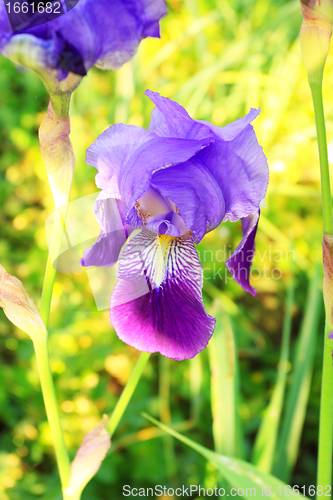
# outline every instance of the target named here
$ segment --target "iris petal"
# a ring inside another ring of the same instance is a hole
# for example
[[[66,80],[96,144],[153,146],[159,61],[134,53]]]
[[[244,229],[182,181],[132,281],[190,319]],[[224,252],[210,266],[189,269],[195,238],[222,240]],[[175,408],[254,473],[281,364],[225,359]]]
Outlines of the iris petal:
[[[124,207],[120,199],[105,198],[103,191],[96,200],[94,210],[96,218],[101,228],[101,232],[96,242],[89,248],[84,251],[81,263],[84,267],[93,266],[98,266],[111,267],[117,262],[121,248],[125,243],[132,229],[124,223]]]
[[[158,234],[163,234],[174,237],[179,236],[185,234],[188,230],[182,217],[172,211],[170,212],[149,217],[146,221],[148,229],[149,229]]]
[[[197,243],[204,237],[206,233],[219,225],[224,216],[224,201],[221,189],[208,169],[194,158],[189,161],[166,169],[162,169],[154,173],[151,180],[152,185],[158,189],[166,197],[173,201],[177,207],[181,216],[184,220],[187,228],[193,232],[194,241]]]
[[[259,212],[250,215],[247,217],[242,219],[243,237],[240,243],[229,259],[226,261],[226,265],[236,282],[240,284],[244,290],[250,292],[254,297],[256,294],[256,290],[249,284],[250,271],[255,249],[255,240],[259,219]]]
[[[203,272],[191,236],[187,235],[176,238],[165,236],[158,236],[145,229],[130,240],[122,250],[118,266],[117,276],[119,280],[112,295],[110,317],[113,325],[120,339],[138,349],[147,352],[157,352],[174,359],[181,360],[193,357],[206,346],[215,328],[215,320],[205,312],[202,299]]]
[[[56,54],[64,68],[82,75],[95,65],[103,69],[117,69],[133,57],[141,40],[148,36],[159,37],[159,19],[167,13],[165,0],[80,0],[78,4],[64,15],[58,16],[50,21],[48,17],[44,19],[42,14],[36,14],[32,16],[20,31],[32,35],[38,44],[38,40],[54,40],[60,36],[65,42],[67,48],[72,47],[77,59],[74,66],[67,57],[68,49],[65,54]],[[4,4],[0,1],[0,51],[13,34],[8,22],[7,14]],[[55,48],[57,44],[55,42],[49,49]],[[49,61],[55,58],[50,54]],[[59,66],[50,66],[53,70]],[[36,26],[37,22],[42,24]]]
[[[120,251],[127,238],[125,230],[121,230],[106,234],[102,231],[96,242],[88,249],[84,251],[81,261],[82,266],[86,267],[91,266],[95,266],[112,267],[117,262]]]
[[[178,138],[159,137],[152,133],[138,127],[127,125],[113,125],[103,133],[87,151],[87,163],[95,166],[98,170],[96,181],[97,187],[108,190],[109,196],[120,197],[127,207],[126,220],[133,225],[139,222],[134,208],[136,201],[149,189],[151,178],[154,172],[176,164],[182,163],[189,159],[199,151],[209,145],[213,138],[212,134],[202,139],[194,140]]]
[[[224,204],[223,211],[219,211],[222,216],[218,223],[228,220],[233,222],[245,217],[257,211],[266,193],[268,182],[268,170],[267,161],[262,149],[259,145],[251,123],[259,115],[259,110],[251,109],[247,115],[224,127],[218,127],[204,121],[198,121],[191,118],[183,107],[179,104],[150,91],[146,91],[146,95],[153,101],[156,106],[152,112],[152,118],[149,130],[163,137],[170,137],[198,139],[202,137],[208,137],[209,133],[213,134],[214,138],[208,146],[197,153],[191,161],[199,162],[211,175],[222,192],[221,197]],[[196,188],[190,181],[189,186],[193,193],[188,195],[188,199],[194,199],[194,193],[203,205],[201,209],[206,216],[212,208],[205,198],[201,196],[201,183]],[[196,242],[203,238],[202,225],[198,220],[192,230],[197,233]],[[218,225],[211,222],[212,214],[207,217],[207,232]],[[160,171],[159,176],[171,176],[171,172],[165,173]],[[186,219],[189,215],[182,214],[189,228],[189,223]],[[193,218],[194,210],[190,216]],[[159,184],[160,191],[164,194]],[[177,200],[172,200],[178,205]],[[165,195],[172,199],[171,195]]]
[[[219,127],[212,124],[206,121],[200,120],[199,123],[203,124],[210,128],[216,135],[224,141],[230,141],[237,137],[260,113],[260,110],[252,108],[249,113],[243,117],[238,119],[234,122],[232,122],[223,127]]]
[[[119,180],[123,169],[130,159],[141,146],[153,139],[155,135],[144,129],[136,126],[130,125],[117,124],[110,127],[102,133],[92,145],[88,148],[86,158],[88,164],[94,166],[98,171],[96,178],[96,184],[99,189],[108,189],[110,196],[120,197],[119,184]]]
[[[156,106],[152,111],[151,116],[151,121],[149,127],[150,131],[162,137],[170,137],[197,140],[204,139],[213,135],[210,129],[207,125],[193,119],[181,105],[150,90],[147,89],[145,93]]]
[[[249,215],[258,211],[260,204],[266,193],[268,182],[268,170],[267,161],[262,149],[259,145],[254,131],[252,126],[248,124],[234,139],[226,141],[219,139],[216,135],[216,141],[203,151],[199,152],[197,156],[199,160],[207,167],[221,189],[225,203],[225,213],[223,221],[229,220],[234,222]]]

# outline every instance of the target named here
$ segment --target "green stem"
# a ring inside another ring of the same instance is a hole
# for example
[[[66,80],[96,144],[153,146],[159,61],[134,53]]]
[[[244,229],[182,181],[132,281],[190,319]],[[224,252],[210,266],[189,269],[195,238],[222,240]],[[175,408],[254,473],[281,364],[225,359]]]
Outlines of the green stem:
[[[67,118],[69,111],[70,101],[72,93],[72,89],[66,93],[62,93],[57,95],[51,95],[50,93],[50,96],[52,103],[53,108],[57,115],[60,116]]]
[[[71,472],[70,463],[62,429],[50,365],[47,343],[47,338],[43,341],[34,343],[41,385],[46,411],[47,417],[51,430],[62,488],[64,491],[68,484]],[[50,256],[55,257],[60,253],[62,238],[67,210],[67,208],[63,209],[65,214],[62,214],[61,208],[57,208],[55,212],[50,245],[44,280],[40,308],[40,315],[47,329],[48,326],[53,288],[57,271],[53,267]],[[62,95],[51,96],[53,107],[58,115],[66,117],[68,116],[70,93]],[[64,492],[64,500],[70,500]]]
[[[110,419],[107,429],[112,437],[126,409],[136,387],[144,369],[150,357],[151,353],[142,352],[132,373],[130,378],[125,387],[118,401]]]
[[[329,305],[325,303],[326,315],[326,319],[322,381],[320,414],[319,439],[317,481],[317,485],[323,487],[324,494],[327,493],[326,487],[332,487],[332,464],[333,442],[333,379],[332,354],[333,342],[329,338],[329,334],[332,328],[331,315],[331,311]],[[321,83],[310,83],[312,93],[316,124],[320,163],[322,194],[324,233],[329,236],[333,234],[332,201],[331,197],[329,168],[327,148],[325,121],[324,115]],[[320,498],[320,491],[316,497]],[[330,488],[329,497],[332,494]],[[327,262],[323,264],[327,266]]]
[[[70,476],[70,463],[64,439],[56,397],[50,365],[49,353],[47,346],[47,339],[42,343],[34,343],[40,379],[47,417],[51,430],[62,488],[63,490],[67,487]],[[48,326],[52,294],[56,275],[56,271],[52,265],[51,259],[49,254],[44,279],[40,310],[40,315],[43,320],[46,327]],[[60,211],[56,210],[52,231],[52,235],[50,247],[50,255],[57,255],[61,245],[62,234],[63,230],[63,220]],[[64,492],[64,500],[75,500],[67,497]]]
[[[47,344],[47,340],[46,338],[39,341],[35,341],[34,344],[40,380],[45,405],[47,417],[51,430],[56,456],[62,486],[63,490],[67,487],[70,476],[70,463],[65,443],[62,429],[60,419],[50,365]]]
[[[63,491],[63,500],[81,500],[81,496],[83,492],[84,491],[76,491],[72,493],[68,493],[65,491]]]
[[[44,279],[41,301],[40,308],[40,315],[47,329],[48,327],[49,318],[52,296],[53,288],[57,271],[53,268],[50,256],[57,256],[60,251],[64,229],[64,221],[66,214],[62,215],[61,210],[67,212],[67,208],[60,209],[59,208],[54,211],[55,216],[52,230],[52,234],[47,264]]]
[[[51,303],[52,295],[56,274],[56,269],[53,268],[50,255],[54,255],[57,256],[61,247],[62,236],[65,226],[64,228],[67,211],[67,205],[64,209],[64,214],[61,212],[62,208],[56,208],[55,214],[48,260],[45,273],[41,300],[40,311],[41,318],[42,318],[46,327],[48,329],[48,325]],[[69,112],[69,108],[71,92],[60,94],[50,94],[50,97],[54,111],[60,116],[67,117]]]
[[[159,382],[159,396],[160,418],[163,423],[170,425],[171,423],[170,396],[170,359],[160,355],[159,361],[160,365]],[[177,464],[175,454],[173,438],[168,435],[163,437],[167,476],[171,482],[175,482],[177,473],[176,464]]]
[[[44,279],[42,294],[40,309],[40,315],[46,327],[48,327],[49,318],[53,288],[55,280],[56,272],[52,265],[50,257],[48,256],[47,264]]]
[[[317,479],[317,485],[322,485],[324,489],[324,496],[327,491],[327,487],[332,485],[332,465],[333,443],[333,373],[332,360],[333,340],[328,337],[331,330],[331,323],[328,317],[326,321],[324,349],[322,383],[321,394],[319,437],[318,464]],[[331,489],[328,496],[332,495]],[[316,496],[319,500],[320,495]]]
[[[332,203],[330,184],[329,164],[328,159],[326,135],[325,119],[324,114],[322,94],[322,83],[310,83],[312,94],[315,116],[320,163],[321,181],[322,197],[323,215],[324,233],[328,235],[333,235],[333,230]]]

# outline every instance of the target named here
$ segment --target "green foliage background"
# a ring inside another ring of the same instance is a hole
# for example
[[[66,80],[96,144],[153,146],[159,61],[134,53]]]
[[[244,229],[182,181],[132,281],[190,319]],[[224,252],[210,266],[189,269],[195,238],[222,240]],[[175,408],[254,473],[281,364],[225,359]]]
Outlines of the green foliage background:
[[[222,126],[244,115],[252,107],[261,107],[261,114],[253,124],[270,165],[270,184],[258,231],[253,284],[259,293],[254,299],[231,280],[225,280],[225,264],[215,254],[220,248],[235,248],[241,237],[241,224],[223,224],[207,236],[198,248],[205,272],[204,296],[207,307],[216,314],[216,303],[221,303],[236,336],[239,364],[239,395],[237,406],[243,435],[241,456],[250,461],[257,431],[276,384],[287,290],[294,274],[295,298],[292,303],[292,323],[289,361],[287,365],[287,390],[291,383],[295,366],[293,360],[300,325],[306,310],[306,292],[317,262],[321,260],[322,225],[318,159],[310,91],[301,58],[298,36],[302,18],[297,0],[169,0],[169,14],[161,22],[162,38],[143,41],[136,57],[116,73],[91,70],[74,94],[71,106],[71,137],[77,159],[72,200],[94,192],[95,169],[85,164],[85,150],[107,126],[119,122],[147,127],[152,106],[144,91],[147,87],[177,101],[194,117]],[[207,350],[190,361],[176,362],[153,355],[113,439],[112,449],[97,475],[84,491],[83,500],[122,499],[122,486],[152,487],[156,484],[175,486],[194,484],[209,487],[218,483],[216,470],[193,450],[163,435],[139,414],[144,411],[169,424],[210,449],[214,449],[211,404],[211,367]],[[48,95],[36,75],[0,58],[0,262],[7,271],[22,280],[30,295],[39,303],[47,254],[44,221],[53,210],[53,202],[39,149],[37,130],[48,104]],[[119,341],[109,322],[108,311],[97,312],[86,274],[57,274],[50,319],[50,346],[52,365],[67,443],[73,457],[83,437],[98,421],[103,413],[111,413],[140,353]],[[60,492],[51,439],[39,386],[32,344],[24,333],[14,328],[0,310],[0,500],[60,499]],[[317,340],[313,343],[314,368],[305,422],[296,464],[289,485],[315,485],[323,322],[320,316]],[[333,154],[333,58],[329,54],[324,82],[324,94],[329,150]],[[228,412],[228,403],[225,399],[220,418]]]

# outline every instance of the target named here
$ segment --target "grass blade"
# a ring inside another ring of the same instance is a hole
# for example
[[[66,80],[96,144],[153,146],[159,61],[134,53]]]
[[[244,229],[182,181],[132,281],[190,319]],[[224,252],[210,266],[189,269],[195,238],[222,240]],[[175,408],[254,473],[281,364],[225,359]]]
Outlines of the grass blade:
[[[201,389],[203,380],[203,371],[201,353],[199,352],[195,357],[189,360],[190,367],[189,371],[190,383],[191,407],[191,418],[194,422],[198,421],[202,399]]]
[[[303,427],[308,400],[312,375],[315,347],[316,343],[319,317],[320,310],[322,306],[322,293],[319,286],[322,279],[321,274],[321,266],[318,265],[309,287],[307,301],[305,307],[306,312],[303,318],[293,364],[292,382],[288,394],[286,406],[286,412],[282,424],[281,437],[273,470],[275,475],[288,482],[297,458],[300,440]]]
[[[234,488],[238,488],[237,492],[239,496],[252,497],[279,498],[282,500],[290,500],[291,497],[297,497],[301,499],[307,498],[297,491],[293,490],[280,480],[269,474],[263,472],[253,465],[240,459],[231,458],[218,454],[195,442],[179,433],[148,415],[143,412],[143,416],[166,432],[179,440],[199,453],[209,461],[214,464],[221,475]]]
[[[171,360],[163,356],[160,356],[159,361],[160,365],[159,382],[159,399],[160,415],[161,421],[167,424],[171,424],[170,395],[170,364]],[[164,446],[164,451],[166,463],[166,472],[168,477],[171,482],[176,482],[177,474],[177,464],[175,455],[174,444],[172,437],[167,435],[163,436]]]
[[[211,404],[213,420],[213,432],[215,449],[218,453],[233,457],[241,457],[243,453],[242,438],[240,418],[238,410],[239,392],[239,379],[236,344],[233,330],[228,316],[219,302],[215,301],[213,308],[213,314],[216,318],[216,326],[214,334],[209,344],[209,356],[211,375]]]
[[[278,432],[283,405],[285,391],[287,371],[287,367],[289,356],[289,349],[292,319],[292,313],[294,298],[294,280],[291,278],[288,288],[286,302],[286,309],[284,319],[281,350],[277,380],[270,403],[265,411],[262,422],[256,437],[253,454],[253,462],[258,468],[264,472],[271,472],[275,455]]]

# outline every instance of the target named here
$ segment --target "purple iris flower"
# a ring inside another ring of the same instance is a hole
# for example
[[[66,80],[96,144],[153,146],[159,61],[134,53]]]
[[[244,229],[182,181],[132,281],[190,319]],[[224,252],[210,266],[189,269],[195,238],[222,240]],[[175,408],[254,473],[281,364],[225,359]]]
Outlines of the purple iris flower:
[[[167,13],[166,6],[164,0],[82,0],[75,2],[69,0],[65,3],[52,1],[48,8],[41,2],[35,1],[25,2],[15,2],[11,0],[4,2],[0,0],[0,53],[6,56],[10,54],[11,46],[20,39],[31,43],[28,47],[35,46],[39,65],[51,69],[58,69],[58,80],[64,79],[69,72],[82,76],[94,65],[103,69],[117,69],[133,57],[141,40],[147,36],[159,37],[159,19]],[[64,12],[63,16],[54,12]],[[67,12],[64,11],[64,5],[67,5]]]
[[[136,126],[117,124],[107,129],[87,151],[87,163],[97,168],[96,183],[102,190],[95,203],[95,213],[102,230],[97,242],[83,253],[83,266],[113,266],[118,259],[117,277],[119,278],[111,297],[110,319],[120,339],[142,351],[159,352],[168,357],[179,360],[190,358],[206,347],[215,327],[215,320],[205,312],[202,297],[203,273],[195,247],[206,234],[225,221],[242,221],[244,237],[226,264],[236,281],[254,296],[256,292],[248,281],[254,250],[254,243],[259,217],[260,204],[265,195],[268,182],[268,169],[266,159],[250,123],[260,112],[253,109],[244,117],[224,127],[217,127],[209,123],[192,119],[181,105],[148,90],[146,94],[154,103],[149,131]],[[115,206],[119,212],[124,229],[113,231]],[[141,230],[132,234],[135,229]]]

